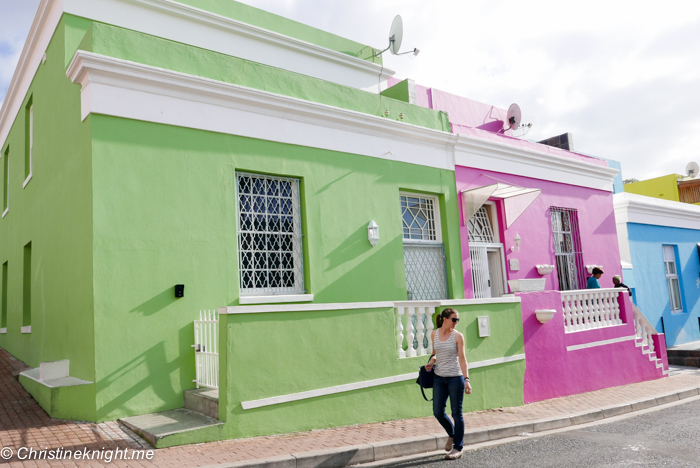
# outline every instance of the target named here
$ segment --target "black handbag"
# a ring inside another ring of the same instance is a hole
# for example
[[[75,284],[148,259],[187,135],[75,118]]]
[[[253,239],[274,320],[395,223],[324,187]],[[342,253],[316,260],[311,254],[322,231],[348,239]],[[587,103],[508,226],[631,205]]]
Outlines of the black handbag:
[[[425,366],[421,366],[419,370],[419,374],[418,378],[416,382],[420,387],[423,398],[427,401],[432,401],[432,398],[428,400],[424,392],[424,388],[433,388],[434,374],[434,366],[430,371],[426,370]]]

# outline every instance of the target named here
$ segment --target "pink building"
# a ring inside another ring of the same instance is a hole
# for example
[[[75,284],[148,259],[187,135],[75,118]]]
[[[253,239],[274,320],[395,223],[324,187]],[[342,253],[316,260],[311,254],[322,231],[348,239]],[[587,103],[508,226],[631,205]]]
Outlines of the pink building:
[[[460,222],[465,298],[496,298],[512,293],[521,298],[527,370],[525,376],[524,401],[529,402],[663,377],[668,369],[664,340],[634,307],[627,291],[613,288],[612,277],[622,273],[613,204],[613,180],[617,172],[604,160],[551,146],[513,137],[510,130],[504,131],[505,110],[429,88],[422,87],[407,81],[389,83],[406,90],[409,102],[448,113],[455,139],[455,170],[460,209]],[[586,289],[587,280],[596,266],[604,270],[599,289]]]

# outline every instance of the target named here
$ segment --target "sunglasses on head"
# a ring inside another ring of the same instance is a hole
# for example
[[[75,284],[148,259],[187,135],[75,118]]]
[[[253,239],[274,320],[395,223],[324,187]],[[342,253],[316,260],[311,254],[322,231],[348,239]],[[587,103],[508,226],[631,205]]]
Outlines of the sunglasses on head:
[[[452,320],[453,324],[454,323],[460,322],[458,321],[461,319],[457,318],[452,317],[452,318],[449,319]]]

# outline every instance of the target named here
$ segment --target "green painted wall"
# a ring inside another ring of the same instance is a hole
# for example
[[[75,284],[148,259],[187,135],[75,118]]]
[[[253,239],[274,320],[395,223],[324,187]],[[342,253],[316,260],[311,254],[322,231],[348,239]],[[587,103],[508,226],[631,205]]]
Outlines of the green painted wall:
[[[678,184],[677,180],[683,177],[674,173],[669,175],[624,185],[624,191],[630,193],[674,201],[680,201]]]
[[[274,14],[231,0],[179,0],[179,3],[185,4],[230,18],[271,31],[353,56],[377,63],[382,63],[381,56],[375,57],[376,50],[371,47],[350,40]]]
[[[410,98],[409,79],[406,79],[388,88],[380,93],[383,96],[387,97],[408,103]]]
[[[94,197],[94,275],[98,414],[99,420],[182,406],[182,390],[193,387],[194,368],[192,323],[199,310],[238,304],[238,264],[236,226],[235,171],[251,171],[301,178],[302,206],[305,239],[307,289],[318,303],[335,302],[406,300],[399,194],[400,189],[439,195],[449,271],[449,288],[453,297],[463,298],[456,189],[453,172],[379,159],[104,116],[92,116]],[[373,249],[367,241],[366,225],[372,218],[380,225],[381,241]],[[173,288],[178,283],[185,284],[185,298],[175,299]]]
[[[432,404],[424,401],[414,380],[248,410],[242,410],[241,402],[277,396],[414,372],[427,361],[427,356],[398,359],[395,336],[396,316],[393,308],[377,309],[223,315],[220,326],[227,335],[226,348],[227,359],[226,372],[227,388],[225,437],[236,438],[277,433],[283,433],[337,426],[432,415]],[[457,329],[465,335],[467,359],[472,362],[524,353],[519,303],[457,307],[461,318]],[[464,398],[464,412],[523,404],[522,390],[525,360],[470,370],[470,375],[474,393]],[[490,316],[492,337],[478,338],[476,316]]]
[[[368,92],[245,60],[162,39],[157,37],[99,23],[94,23],[80,45],[81,49],[109,56],[252,88],[367,114],[385,117],[385,111],[390,110],[390,119],[399,120],[399,114],[404,113],[404,122],[432,129],[449,132],[450,128],[447,114]]]
[[[80,122],[80,86],[72,84],[65,74],[65,23],[61,21],[46,52],[47,60],[37,71],[20,112],[16,117],[7,140],[0,149],[3,155],[9,144],[9,212],[0,222],[0,264],[8,261],[7,296],[1,299],[6,302],[8,333],[0,336],[0,346],[31,366],[37,367],[41,361],[70,359],[72,376],[94,382],[94,350],[92,288],[92,194],[90,118]],[[33,177],[24,188],[26,139],[25,135],[26,123],[24,108],[31,96],[34,113]],[[30,304],[32,333],[20,334],[23,318],[24,247],[30,242],[31,248]]]

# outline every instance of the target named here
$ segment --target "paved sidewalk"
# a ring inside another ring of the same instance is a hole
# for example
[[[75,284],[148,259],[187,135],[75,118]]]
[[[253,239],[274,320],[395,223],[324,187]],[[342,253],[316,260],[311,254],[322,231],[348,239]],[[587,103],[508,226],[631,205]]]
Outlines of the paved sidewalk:
[[[230,465],[236,462],[246,462],[250,466],[260,465],[257,459],[284,456],[291,460],[290,454],[368,444],[439,434],[443,430],[433,417],[335,428],[275,436],[225,441],[155,450],[152,460],[118,460],[108,464],[104,461],[20,461],[15,457],[8,462],[0,459],[0,466],[18,467],[59,466],[73,467],[78,466],[153,467]],[[13,376],[25,367],[0,347],[0,448],[9,447],[16,451],[21,447],[31,447],[35,449],[111,449],[148,450],[148,444],[126,428],[115,422],[97,424],[82,422],[51,420]],[[475,431],[487,427],[521,424],[545,420],[559,420],[578,414],[594,414],[604,408],[615,407],[641,401],[648,402],[658,397],[658,403],[678,398],[678,392],[700,388],[700,371],[694,368],[667,378],[534,403],[520,407],[496,409],[465,414],[466,429]]]

